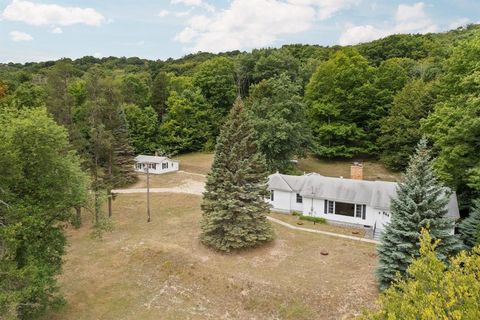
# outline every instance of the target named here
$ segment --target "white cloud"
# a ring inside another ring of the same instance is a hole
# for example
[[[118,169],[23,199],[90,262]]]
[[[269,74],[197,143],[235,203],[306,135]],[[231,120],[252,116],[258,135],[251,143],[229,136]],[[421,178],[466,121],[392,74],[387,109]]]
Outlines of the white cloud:
[[[462,26],[465,26],[470,23],[470,19],[463,17],[465,18],[460,18],[451,22],[449,25],[449,29],[456,29]]]
[[[33,37],[29,34],[24,32],[16,31],[11,31],[10,34],[11,39],[16,42],[25,41],[29,41],[33,40]]]
[[[421,20],[420,19],[428,18],[427,17],[424,11],[425,5],[423,2],[419,2],[409,6],[410,5],[400,4],[398,7],[395,16],[396,21]]]
[[[381,38],[389,34],[384,30],[379,29],[371,25],[361,25],[359,26],[351,26],[346,29],[342,34],[339,40],[339,45],[346,45],[358,43],[367,42],[372,40]]]
[[[94,57],[99,59],[103,57],[102,53],[98,52],[95,52],[93,55]]]
[[[171,13],[167,10],[161,10],[158,14],[159,17],[165,17],[169,15]]]
[[[395,15],[394,23],[382,26],[362,25],[357,26],[353,25],[347,25],[346,28],[339,38],[339,44],[344,45],[348,45],[375,40],[392,34],[405,33],[425,33],[434,32],[438,30],[437,26],[428,16],[425,12],[425,4],[422,2],[411,5],[400,4],[397,8]]]
[[[67,26],[77,24],[84,24],[92,26],[98,26],[105,22],[105,17],[92,8],[66,7],[54,4],[41,4],[28,1],[18,0],[14,0],[3,10],[1,17],[6,20],[23,22],[28,24],[37,26],[48,25],[54,25]]]
[[[56,34],[62,34],[63,32],[63,30],[61,28],[57,27],[56,27],[52,29],[51,33]]]
[[[283,35],[299,33],[310,29],[317,19],[327,19],[340,10],[358,3],[358,0],[290,0],[286,1],[278,0],[232,0],[227,8],[207,16],[203,15],[195,15],[188,19],[187,24],[183,30],[176,35],[175,40],[191,46],[186,50],[191,52],[202,51],[217,52],[273,45],[277,39]],[[172,2],[180,2],[199,3],[199,0],[172,0]]]

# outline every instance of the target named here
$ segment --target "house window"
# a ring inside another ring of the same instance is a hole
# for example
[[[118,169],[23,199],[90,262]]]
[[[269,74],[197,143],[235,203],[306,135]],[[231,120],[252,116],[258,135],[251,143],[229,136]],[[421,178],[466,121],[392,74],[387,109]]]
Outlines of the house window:
[[[297,192],[296,197],[296,203],[303,203],[303,197],[299,194]]]
[[[364,220],[366,219],[366,205],[356,204],[355,207],[355,216],[356,218],[360,218]]]
[[[329,213],[333,214],[335,210],[335,202],[333,201],[328,201],[328,213]]]
[[[168,162],[166,163],[162,163],[162,171],[164,169],[168,169]]]
[[[355,211],[355,204],[339,202],[335,202],[335,214],[347,216],[354,217]]]
[[[156,163],[153,163],[152,165],[152,169],[156,170]]]
[[[273,201],[274,201],[274,190],[271,190],[270,193],[270,200]]]

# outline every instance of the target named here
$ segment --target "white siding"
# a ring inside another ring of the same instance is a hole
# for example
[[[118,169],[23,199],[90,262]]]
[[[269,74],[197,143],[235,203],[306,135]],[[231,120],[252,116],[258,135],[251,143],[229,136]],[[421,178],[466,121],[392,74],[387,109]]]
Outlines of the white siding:
[[[271,201],[271,197],[268,202],[272,205],[272,210],[274,210],[286,212],[290,212],[291,210],[291,196],[290,192],[281,191],[277,190],[273,190],[274,195],[274,199],[275,200]]]
[[[304,197],[302,203],[296,203],[296,193],[276,190],[274,190],[274,199],[272,202],[269,198],[268,201],[272,206],[272,211],[289,212],[298,211],[305,215],[310,215],[324,218],[331,221],[369,226],[373,227],[376,222],[376,228],[381,229],[390,222],[390,212],[381,210],[366,205],[365,219],[330,213],[325,214],[325,199],[315,199]]]
[[[324,199],[320,199],[304,198],[303,203],[304,204],[303,211],[303,215],[312,215],[317,217],[321,217],[331,221],[349,223],[361,225],[374,226],[376,220],[378,220],[377,214],[378,210],[366,205],[365,219],[329,213],[325,214],[325,204]],[[377,221],[377,228],[379,224]],[[313,205],[313,211],[312,208],[312,203]]]
[[[149,173],[154,174],[162,174],[164,173],[178,171],[179,169],[179,163],[176,161],[166,159],[166,160],[163,161],[155,164],[155,168],[156,169],[152,168],[149,169]],[[145,164],[139,169],[136,164],[135,167],[135,171],[145,173],[147,172],[146,164]],[[168,165],[168,168],[166,168],[162,169],[162,164],[164,164]]]

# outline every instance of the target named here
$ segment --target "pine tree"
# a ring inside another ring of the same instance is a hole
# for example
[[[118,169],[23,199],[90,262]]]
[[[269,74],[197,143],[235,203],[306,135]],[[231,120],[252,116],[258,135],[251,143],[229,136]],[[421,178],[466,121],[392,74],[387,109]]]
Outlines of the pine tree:
[[[399,272],[403,277],[413,258],[419,256],[419,239],[422,228],[427,228],[434,240],[441,240],[437,252],[441,260],[457,252],[462,248],[462,244],[456,236],[452,234],[454,220],[446,216],[450,192],[436,179],[432,166],[426,139],[423,138],[419,143],[415,154],[411,159],[402,181],[397,190],[397,197],[391,200],[391,222],[386,227],[378,246],[379,264],[377,275],[382,289],[387,288]]]
[[[465,218],[459,225],[460,236],[464,243],[467,248],[471,249],[475,246],[480,244],[480,199],[476,199],[478,200],[473,201],[473,205],[469,217]]]
[[[118,112],[118,126],[113,131],[113,135],[115,138],[113,144],[113,159],[112,163],[113,167],[112,177],[114,186],[121,186],[136,182],[136,175],[133,169],[134,167],[134,148],[129,144],[127,123],[124,111],[120,108]]]
[[[203,243],[218,250],[229,252],[233,249],[252,247],[271,240],[273,236],[273,232],[266,218],[269,207],[265,200],[268,193],[266,186],[267,178],[266,162],[264,156],[259,151],[253,127],[244,110],[242,101],[237,98],[217,142],[212,170],[208,176],[202,206],[203,214],[201,239]]]
[[[159,121],[162,122],[164,116],[166,112],[167,107],[166,103],[169,95],[168,92],[169,80],[168,75],[162,71],[155,77],[152,88],[151,104],[157,113]]]

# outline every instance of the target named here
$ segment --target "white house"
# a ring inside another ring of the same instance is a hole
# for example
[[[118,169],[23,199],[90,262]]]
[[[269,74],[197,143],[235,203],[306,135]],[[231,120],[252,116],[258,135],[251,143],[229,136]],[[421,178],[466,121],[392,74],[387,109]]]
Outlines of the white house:
[[[372,228],[380,233],[383,231],[385,225],[390,222],[390,199],[396,195],[397,184],[393,182],[377,181],[368,181],[364,180],[327,177],[314,173],[306,174],[302,176],[293,176],[276,173],[269,176],[268,185],[270,196],[269,202],[272,206],[272,211],[288,213],[296,211],[306,215],[324,218],[332,222],[352,224]],[[459,219],[459,212],[456,194],[452,193],[449,204],[447,215],[455,219]],[[352,174],[359,168],[352,168]]]
[[[138,155],[135,159],[135,171],[140,172],[146,173],[148,168],[149,173],[156,174],[161,174],[169,172],[178,171],[179,169],[179,162],[163,156],[158,156]]]

